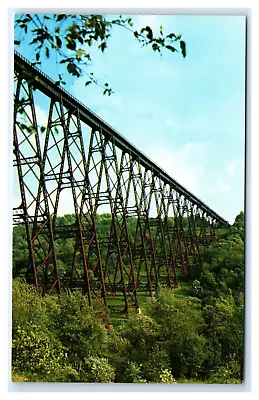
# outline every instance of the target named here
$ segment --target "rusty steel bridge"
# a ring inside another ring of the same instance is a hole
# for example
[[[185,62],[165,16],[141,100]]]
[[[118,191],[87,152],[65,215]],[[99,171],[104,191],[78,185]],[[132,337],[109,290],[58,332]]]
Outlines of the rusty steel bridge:
[[[126,312],[132,307],[139,308],[139,293],[144,291],[148,295],[153,296],[160,282],[173,289],[177,287],[179,277],[187,277],[189,269],[198,263],[200,253],[215,239],[217,229],[229,225],[224,219],[176,181],[109,125],[88,108],[15,51],[14,58],[14,79],[13,147],[16,191],[19,195],[18,203],[13,210],[13,225],[24,224],[26,231],[29,255],[28,264],[28,273],[37,289],[49,294],[54,290],[61,294],[64,289],[81,288],[88,298],[90,305],[97,301],[102,303],[107,313],[114,296],[121,296],[123,307]],[[61,273],[56,247],[65,244],[68,239],[73,248],[73,257],[65,275]],[[74,215],[74,222],[68,225],[60,224],[58,218],[67,201],[70,205],[70,213]],[[96,219],[102,213],[109,213],[108,228],[105,232],[98,230]],[[48,113],[44,119],[39,104],[43,104]]]

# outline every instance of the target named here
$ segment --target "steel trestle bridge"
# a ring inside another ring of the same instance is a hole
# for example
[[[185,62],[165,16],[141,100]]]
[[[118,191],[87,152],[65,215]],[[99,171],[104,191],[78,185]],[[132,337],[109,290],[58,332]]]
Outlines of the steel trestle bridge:
[[[25,225],[28,248],[28,274],[38,289],[50,294],[55,289],[60,295],[64,288],[81,288],[88,297],[89,303],[101,302],[107,312],[114,297],[121,296],[123,307],[126,312],[132,307],[139,308],[139,293],[145,292],[152,297],[161,282],[174,290],[179,277],[187,277],[189,268],[197,264],[201,250],[213,241],[217,227],[227,226],[229,223],[171,177],[103,120],[15,51],[14,58],[14,69],[15,83],[13,125],[13,146],[16,190],[19,195],[18,205],[13,209],[13,223]],[[64,246],[67,240],[73,247],[73,255],[64,272],[57,255],[57,247]],[[58,218],[66,201],[70,203],[70,212],[75,216],[71,224],[61,224]],[[106,230],[98,228],[97,219],[103,213],[108,214]],[[48,113],[45,119],[39,104],[43,104]]]

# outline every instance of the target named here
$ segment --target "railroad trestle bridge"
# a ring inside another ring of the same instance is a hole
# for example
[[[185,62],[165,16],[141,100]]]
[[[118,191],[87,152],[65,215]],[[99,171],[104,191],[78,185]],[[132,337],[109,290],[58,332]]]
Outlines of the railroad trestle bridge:
[[[13,145],[16,193],[19,200],[13,210],[13,223],[25,225],[29,253],[28,268],[28,279],[32,279],[37,289],[49,294],[55,289],[60,295],[64,288],[82,288],[91,305],[93,301],[101,300],[108,312],[111,299],[120,294],[126,311],[131,307],[139,307],[138,293],[143,291],[152,296],[160,283],[175,289],[179,277],[187,277],[190,266],[197,264],[202,248],[214,240],[216,228],[229,224],[210,208],[171,177],[103,120],[16,52],[14,56],[14,70],[15,82],[13,124]],[[60,267],[56,249],[68,240],[73,244],[73,256],[64,273]],[[70,204],[70,213],[74,215],[73,223],[61,224],[59,218],[66,202]],[[102,212],[108,214],[106,230],[99,229],[97,221]],[[49,111],[45,118],[42,108]]]

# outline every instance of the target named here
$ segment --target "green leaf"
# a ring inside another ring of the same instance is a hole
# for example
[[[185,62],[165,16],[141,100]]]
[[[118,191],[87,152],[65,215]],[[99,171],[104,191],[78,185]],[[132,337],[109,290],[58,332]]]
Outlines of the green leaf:
[[[93,82],[91,81],[86,81],[85,84],[85,86],[87,86],[91,84]]]
[[[102,42],[99,46],[99,48],[100,48],[103,53],[104,51],[107,46],[106,42]]]
[[[155,51],[159,51],[160,53],[160,49],[159,46],[155,43],[152,44],[152,49]]]
[[[154,39],[156,43],[158,43],[163,47],[165,43],[165,39],[164,39],[160,37],[159,37],[155,39]]]
[[[62,42],[59,36],[56,36],[55,39],[56,39],[56,43],[59,49],[60,48],[62,47]]]
[[[16,40],[14,40],[14,44],[16,45],[20,45],[20,41]]]
[[[27,33],[27,28],[28,30],[27,24],[21,24],[20,27],[24,29],[25,33]]]
[[[29,43],[31,44],[35,43],[39,41],[40,41],[40,38],[41,37],[37,36]]]
[[[186,45],[184,41],[180,41],[180,46],[182,53],[183,57],[186,57]]]
[[[170,45],[166,45],[165,47],[173,52],[177,51],[175,47],[174,49],[174,47]]]
[[[165,37],[172,39],[174,37],[175,37],[177,36],[173,33],[171,33]]]
[[[76,43],[74,39],[71,39],[73,38],[69,35],[68,34],[66,38],[67,40],[66,47],[71,50],[76,50]]]
[[[32,20],[30,16],[29,18],[24,18],[22,21],[24,24],[30,22]]]
[[[145,30],[147,33],[147,37],[151,42],[153,39],[153,34],[152,29],[148,26],[146,26]]]
[[[49,51],[49,48],[47,47],[45,47],[45,54],[48,59],[50,55]]]
[[[61,14],[57,15],[56,21],[58,22],[64,19],[65,17],[66,19],[66,14]]]
[[[81,60],[82,56],[85,54],[85,50],[81,49],[77,49],[79,50],[76,50],[76,56],[77,60]]]
[[[129,18],[127,22],[128,22],[128,24],[132,27],[133,26],[133,22],[131,18]]]
[[[106,95],[106,93],[109,97],[112,93],[112,90],[107,88],[103,91],[103,95]]]
[[[74,63],[70,62],[69,62],[67,66],[67,68],[68,72],[74,76],[80,77],[80,73],[79,73],[78,69]]]

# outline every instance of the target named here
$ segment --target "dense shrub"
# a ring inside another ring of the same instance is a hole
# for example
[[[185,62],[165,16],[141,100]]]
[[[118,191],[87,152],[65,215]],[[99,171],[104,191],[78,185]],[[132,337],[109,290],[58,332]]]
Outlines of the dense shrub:
[[[203,370],[203,365],[207,355],[207,345],[206,340],[203,334],[203,330],[205,325],[200,304],[195,299],[191,300],[183,298],[178,298],[173,295],[170,290],[161,288],[157,300],[152,306],[150,311],[154,320],[159,326],[159,341],[167,352],[170,359],[170,368],[174,377],[185,376],[189,378],[197,377]]]
[[[131,368],[138,370],[137,379],[135,376],[134,379],[150,381],[153,382],[158,380],[161,370],[169,366],[170,362],[167,353],[159,343],[159,325],[151,318],[145,315],[138,315],[140,316],[131,317],[121,328],[119,332],[120,336],[127,340],[127,344],[125,350],[127,357],[127,361],[130,360],[134,364],[130,364]],[[124,375],[126,370],[128,367],[128,362],[125,363],[123,370]],[[125,376],[129,376],[128,372]]]
[[[64,361],[65,354],[62,344],[57,340],[51,338],[51,333],[42,328],[44,327],[29,323],[22,327],[18,326],[16,330],[16,334],[13,339],[12,350],[12,354],[13,366],[16,370],[28,372],[34,374],[45,375],[54,372],[57,367]]]
[[[107,348],[108,336],[104,325],[96,316],[93,308],[89,307],[87,297],[78,292],[63,295],[59,310],[52,313],[52,318],[54,322],[54,329],[58,334],[60,340],[66,350],[68,359],[75,366],[84,361],[85,357],[91,356],[101,356],[105,353]]]
[[[93,356],[91,356],[85,359],[85,363],[81,366],[81,371],[82,377],[84,377],[86,382],[99,383],[110,383],[114,382],[115,377],[115,373],[114,369],[109,363],[108,359],[101,357]]]
[[[57,381],[73,381],[77,382],[86,381],[93,382],[93,375],[86,359],[94,360],[89,356],[96,357],[95,370],[101,369],[99,375],[96,374],[96,379],[100,379],[101,370],[106,366],[109,379],[114,379],[113,367],[108,368],[102,358],[98,361],[98,357],[108,352],[108,335],[104,326],[95,315],[93,309],[88,306],[86,297],[79,293],[64,294],[61,302],[57,296],[51,296],[42,297],[36,294],[35,288],[17,279],[13,281],[12,308],[13,313],[12,344],[12,363],[14,370],[26,373],[30,380]],[[88,365],[88,374],[86,374],[86,365]]]

